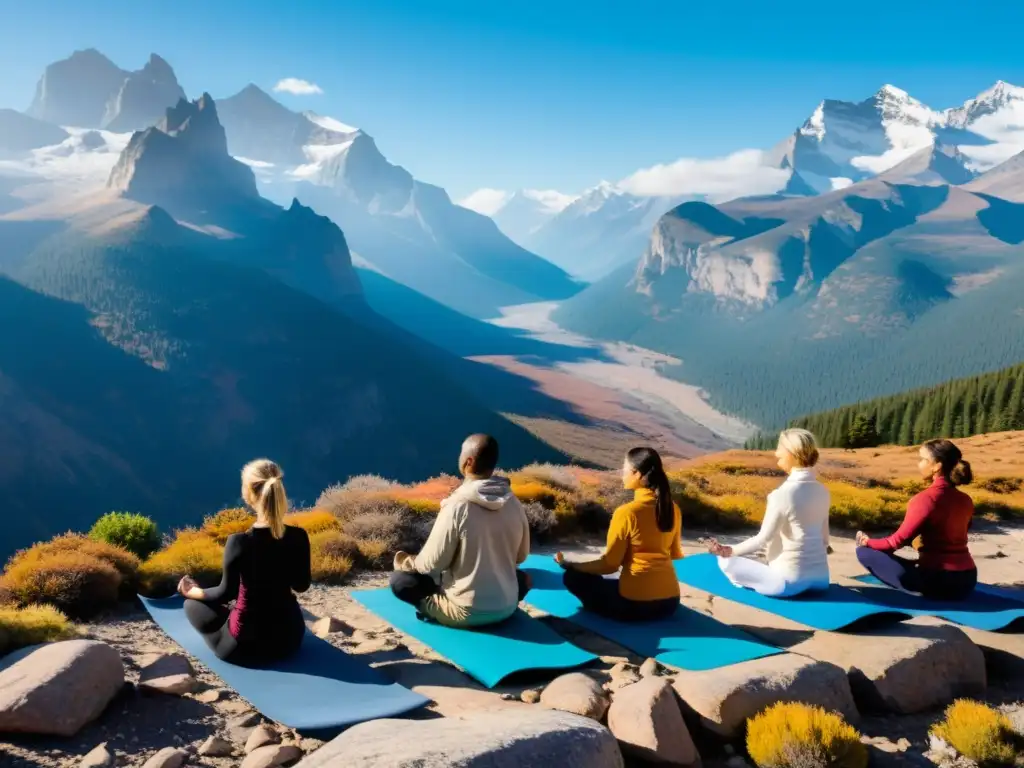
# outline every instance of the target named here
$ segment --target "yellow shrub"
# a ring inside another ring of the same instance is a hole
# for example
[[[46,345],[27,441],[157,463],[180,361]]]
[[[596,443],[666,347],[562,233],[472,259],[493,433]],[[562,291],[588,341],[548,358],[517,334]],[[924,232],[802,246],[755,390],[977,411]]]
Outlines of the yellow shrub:
[[[436,516],[440,510],[440,502],[426,498],[419,498],[417,499],[401,499],[402,503],[414,514],[421,515]]]
[[[23,608],[7,607],[0,607],[0,656],[23,647],[72,638],[77,635],[74,627],[65,615],[53,606],[45,605],[30,605]]]
[[[356,545],[360,560],[368,567],[376,569],[388,569],[392,566],[393,558],[389,542],[386,540],[374,538],[356,540]]]
[[[523,503],[539,503],[549,508],[555,507],[559,493],[549,486],[534,480],[525,480],[520,482],[513,481],[511,485],[512,492]]]
[[[796,764],[817,764],[839,768],[866,768],[868,761],[867,749],[860,741],[860,733],[837,715],[820,708],[792,702],[777,702],[747,722],[747,751],[758,768],[796,768]]]
[[[301,528],[311,535],[325,531],[340,530],[340,523],[337,518],[328,511],[316,509],[294,512],[285,517],[285,524]]]
[[[1015,737],[1012,725],[1005,715],[982,703],[961,698],[952,704],[945,711],[944,719],[933,727],[931,732],[949,744],[962,755],[983,766],[994,765],[1012,765],[1016,758]]]
[[[174,541],[167,547],[151,556],[139,569],[140,590],[147,596],[164,597],[174,593],[182,576],[189,575],[202,587],[208,587],[219,583],[222,573],[223,547],[209,535],[193,529],[186,529],[178,532]]]
[[[138,557],[123,548],[75,533],[66,533],[46,542],[38,543],[15,554],[8,563],[8,568],[32,561],[37,561],[56,555],[70,553],[78,553],[99,559],[113,566],[118,572],[121,578],[121,596],[134,594],[140,561]]]
[[[211,537],[218,543],[223,545],[231,535],[247,531],[256,521],[255,515],[245,508],[233,508],[220,511],[205,519],[201,528],[201,532]]]
[[[117,605],[122,579],[120,573],[111,563],[80,551],[64,550],[35,556],[18,558],[7,567],[2,578],[4,591],[8,592],[19,605],[45,604],[54,606],[66,614],[76,618],[90,618],[101,611]]]
[[[346,535],[338,531],[326,530],[310,535],[312,580],[317,583],[336,584],[341,583],[354,566],[354,555],[357,551],[356,542]]]

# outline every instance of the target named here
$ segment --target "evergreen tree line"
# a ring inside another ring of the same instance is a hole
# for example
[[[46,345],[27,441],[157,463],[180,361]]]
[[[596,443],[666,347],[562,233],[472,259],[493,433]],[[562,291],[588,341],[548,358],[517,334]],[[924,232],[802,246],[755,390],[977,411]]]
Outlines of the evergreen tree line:
[[[954,439],[992,432],[1024,429],[1024,362],[999,371],[947,382],[941,385],[876,399],[795,419],[788,426],[805,428],[813,432],[823,447],[860,448],[884,444],[913,445],[938,437]],[[775,446],[778,434],[760,433],[746,442],[747,449],[768,450]]]

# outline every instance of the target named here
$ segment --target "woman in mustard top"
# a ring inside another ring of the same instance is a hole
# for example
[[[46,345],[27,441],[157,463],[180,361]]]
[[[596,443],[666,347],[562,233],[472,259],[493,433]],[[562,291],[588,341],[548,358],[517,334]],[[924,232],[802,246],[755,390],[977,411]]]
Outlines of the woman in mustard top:
[[[582,562],[567,562],[559,551],[554,558],[565,571],[563,583],[583,604],[584,609],[619,621],[644,621],[665,618],[675,612],[680,603],[680,587],[671,561],[683,558],[681,547],[681,514],[671,497],[670,486],[659,455],[653,448],[640,447],[628,451],[622,471],[624,488],[635,491],[634,500],[620,507],[614,512],[608,533],[606,551],[598,559]],[[621,569],[620,579],[605,579],[605,575],[613,574]]]

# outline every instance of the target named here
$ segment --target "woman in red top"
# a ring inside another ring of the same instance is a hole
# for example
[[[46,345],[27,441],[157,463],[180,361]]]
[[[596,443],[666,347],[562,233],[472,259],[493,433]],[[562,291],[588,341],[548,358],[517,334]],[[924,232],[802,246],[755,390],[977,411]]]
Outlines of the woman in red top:
[[[904,522],[894,534],[886,538],[870,539],[861,531],[856,536],[858,561],[875,576],[887,585],[928,598],[942,600],[963,600],[972,593],[977,583],[977,570],[968,548],[968,531],[974,510],[973,499],[955,487],[971,483],[972,475],[969,463],[963,460],[961,452],[952,442],[944,439],[927,441],[920,449],[918,466],[923,477],[932,480],[932,485],[911,499]],[[904,559],[894,554],[899,549],[910,544],[918,536],[922,537],[917,561]]]

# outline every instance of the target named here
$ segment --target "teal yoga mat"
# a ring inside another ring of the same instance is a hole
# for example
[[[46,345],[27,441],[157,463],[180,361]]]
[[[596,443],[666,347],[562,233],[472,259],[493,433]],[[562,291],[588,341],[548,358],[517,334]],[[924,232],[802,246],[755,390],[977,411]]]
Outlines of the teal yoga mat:
[[[369,590],[352,590],[352,598],[399,630],[425,644],[489,688],[495,686],[511,674],[532,670],[556,670],[576,668],[595,661],[597,657],[571,644],[542,622],[519,610],[504,622],[490,626],[466,629],[455,629],[419,619],[413,606],[398,600],[388,588]]]
[[[766,597],[751,590],[733,585],[721,571],[714,556],[708,554],[690,555],[675,564],[677,578],[682,583],[726,599],[762,610],[819,630],[834,631],[846,628],[865,618],[879,616],[890,616],[895,620],[921,616],[934,616],[977,629],[986,630],[1004,629],[1024,617],[1024,593],[1014,600],[1011,590],[981,585],[970,600],[958,603],[926,600],[920,597],[882,585],[874,576],[866,575],[855,579],[866,586],[854,587],[832,584],[829,589],[787,598]]]
[[[219,660],[188,622],[183,609],[183,598],[178,596],[164,599],[139,598],[158,626],[187,652],[207,667],[266,717],[288,727],[306,732],[331,733],[350,725],[374,719],[392,717],[420,708],[429,703],[428,699],[393,682],[364,662],[347,654],[308,632],[298,652],[292,658],[260,668],[245,667]]]
[[[963,601],[945,601],[931,600],[885,585],[872,575],[865,574],[854,578],[866,586],[856,590],[876,604],[913,616],[932,616],[975,629],[989,631],[1021,628],[1024,624],[1024,592],[982,584],[977,585],[973,594]]]
[[[654,622],[622,623],[584,611],[578,599],[566,590],[562,582],[563,571],[549,556],[531,555],[520,568],[533,578],[533,587],[524,600],[528,604],[551,615],[564,619],[598,634],[640,655],[656,658],[660,663],[691,671],[702,671],[782,653],[782,649],[760,641],[746,633],[682,605],[672,618]]]
[[[908,617],[906,612],[874,601],[863,591],[833,584],[827,590],[786,598],[768,597],[751,590],[733,585],[720,569],[716,557],[709,554],[689,555],[675,563],[676,576],[681,583],[738,603],[744,604],[816,629],[831,631],[840,630],[870,616],[890,614],[897,618]]]

